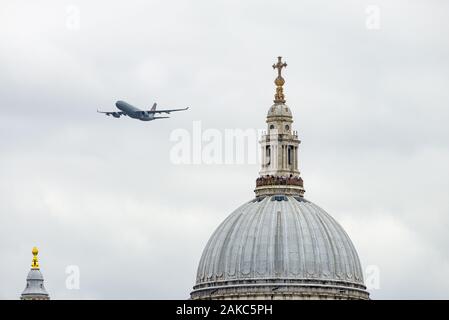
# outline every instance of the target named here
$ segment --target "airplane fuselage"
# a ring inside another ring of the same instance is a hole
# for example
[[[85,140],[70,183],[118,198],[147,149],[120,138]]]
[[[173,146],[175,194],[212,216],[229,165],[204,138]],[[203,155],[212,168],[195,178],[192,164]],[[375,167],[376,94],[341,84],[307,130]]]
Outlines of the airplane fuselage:
[[[156,114],[170,114],[171,112],[184,111],[188,109],[188,107],[184,108],[172,109],[162,109],[156,110],[157,105],[158,104],[154,103],[150,110],[142,110],[124,101],[120,100],[115,103],[115,106],[121,111],[103,111],[97,110],[97,112],[104,114],[107,116],[112,116],[116,118],[120,118],[122,116],[128,116],[131,118],[137,119],[143,121],[149,121],[170,118],[167,116],[156,116]]]
[[[116,107],[122,111],[128,116],[132,118],[137,119],[144,121],[150,121],[154,120],[154,113],[149,113],[139,109],[135,107],[124,101],[119,100],[115,103]]]

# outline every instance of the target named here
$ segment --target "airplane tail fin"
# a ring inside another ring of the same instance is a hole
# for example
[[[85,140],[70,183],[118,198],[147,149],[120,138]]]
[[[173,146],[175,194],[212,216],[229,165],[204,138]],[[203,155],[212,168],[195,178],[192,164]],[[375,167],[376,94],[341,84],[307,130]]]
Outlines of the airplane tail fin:
[[[157,110],[156,109],[157,103],[154,103],[151,109],[151,111]]]

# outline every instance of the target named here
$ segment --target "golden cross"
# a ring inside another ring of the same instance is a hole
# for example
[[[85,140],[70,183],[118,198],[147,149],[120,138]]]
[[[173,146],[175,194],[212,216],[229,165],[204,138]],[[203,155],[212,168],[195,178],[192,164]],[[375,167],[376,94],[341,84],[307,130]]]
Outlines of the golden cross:
[[[284,68],[288,65],[286,63],[281,61],[282,57],[280,55],[276,64],[273,64],[273,69],[278,69],[278,76],[274,81],[274,82],[276,86],[276,92],[274,102],[277,103],[285,103],[285,97],[283,91],[283,86],[285,82],[285,81],[281,75],[282,68]]]
[[[281,77],[281,72],[282,68],[286,67],[287,65],[286,63],[281,61],[282,57],[280,55],[278,58],[278,62],[272,66],[274,70],[275,69],[278,69],[278,77]]]

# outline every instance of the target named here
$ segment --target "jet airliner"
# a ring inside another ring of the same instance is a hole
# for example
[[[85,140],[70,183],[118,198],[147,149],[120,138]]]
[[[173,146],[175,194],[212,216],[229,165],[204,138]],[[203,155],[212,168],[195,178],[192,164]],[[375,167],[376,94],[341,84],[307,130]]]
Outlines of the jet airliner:
[[[136,107],[135,107],[124,101],[118,100],[115,105],[121,111],[112,111],[108,112],[97,110],[97,112],[105,114],[108,116],[112,115],[113,117],[118,118],[122,116],[128,116],[135,119],[138,119],[142,121],[150,121],[159,119],[170,118],[165,116],[155,116],[155,114],[160,114],[164,113],[169,114],[172,112],[181,111],[187,110],[189,108],[178,109],[174,109],[156,110],[156,104],[155,102],[150,110],[142,110]]]

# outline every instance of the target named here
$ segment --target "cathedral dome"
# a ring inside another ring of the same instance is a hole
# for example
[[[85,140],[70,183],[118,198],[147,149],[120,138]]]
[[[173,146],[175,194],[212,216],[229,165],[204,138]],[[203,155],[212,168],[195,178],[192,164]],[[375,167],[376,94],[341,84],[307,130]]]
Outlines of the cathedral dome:
[[[191,294],[192,298],[216,298],[237,296],[249,298],[268,298],[281,295],[285,298],[339,298],[343,299],[354,298],[368,298],[363,281],[363,275],[357,253],[349,237],[340,225],[320,207],[301,197],[285,196],[273,196],[259,197],[243,205],[232,213],[215,231],[204,249],[198,268],[196,283]]]
[[[285,82],[280,71],[287,66],[278,56],[278,62],[272,66],[278,70],[274,103],[270,108],[267,115],[267,132],[260,138],[261,156],[261,169],[256,180],[255,198],[239,207],[216,229],[204,249],[197,271],[196,283],[191,294],[191,299],[369,299],[369,295],[364,284],[362,271],[357,253],[349,237],[340,225],[322,209],[304,198],[304,183],[299,170],[298,148],[300,143],[297,132],[290,127],[293,121],[291,110],[285,103],[283,88]]]

